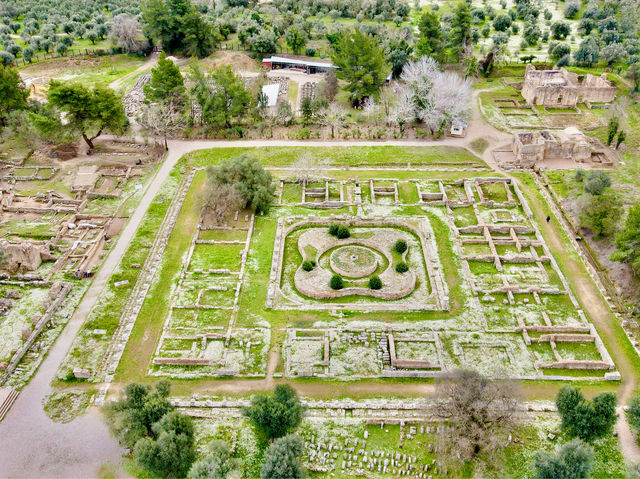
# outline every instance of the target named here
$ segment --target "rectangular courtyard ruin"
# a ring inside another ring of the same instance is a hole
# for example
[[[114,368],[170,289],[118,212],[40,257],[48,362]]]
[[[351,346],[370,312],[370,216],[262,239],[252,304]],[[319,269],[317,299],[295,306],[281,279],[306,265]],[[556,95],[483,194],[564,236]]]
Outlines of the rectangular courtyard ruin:
[[[336,166],[325,167],[320,178],[296,180],[286,168],[268,167],[276,180],[275,204],[266,216],[238,210],[223,225],[215,222],[205,206],[191,211],[183,206],[195,200],[206,175],[201,165],[186,165],[172,191],[173,199],[148,257],[117,330],[106,347],[104,356],[84,360],[71,354],[59,374],[71,367],[87,370],[90,382],[117,379],[120,356],[140,346],[129,338],[155,278],[170,273],[171,295],[151,339],[155,347],[138,367],[143,375],[176,378],[260,378],[272,374],[289,378],[326,378],[345,380],[373,378],[436,377],[458,368],[471,367],[494,378],[577,380],[615,380],[620,377],[612,358],[574,295],[538,227],[526,199],[516,183],[488,171],[417,171],[399,169],[350,171]],[[185,235],[190,239],[179,252],[177,269],[168,271],[160,259],[166,247]],[[330,278],[337,275],[343,279],[341,289],[330,287]],[[330,232],[342,226],[350,233],[340,239]],[[374,276],[381,278],[380,288],[372,289],[368,282]],[[393,250],[398,239],[407,243],[402,253]],[[186,214],[198,220],[181,223]],[[271,362],[276,372],[267,373]]]

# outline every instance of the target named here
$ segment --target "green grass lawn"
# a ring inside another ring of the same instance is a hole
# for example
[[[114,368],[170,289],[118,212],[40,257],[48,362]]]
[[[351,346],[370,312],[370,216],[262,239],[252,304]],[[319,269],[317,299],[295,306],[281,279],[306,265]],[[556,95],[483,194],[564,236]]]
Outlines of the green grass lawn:
[[[420,147],[373,146],[371,147],[288,147],[284,148],[270,147],[256,149],[250,148],[232,148],[216,150],[199,150],[188,155],[181,163],[188,163],[197,166],[203,166],[217,161],[247,153],[259,159],[263,164],[275,167],[292,165],[303,153],[337,166],[405,166],[409,163],[413,166],[459,165],[464,166],[487,166],[482,160],[463,148],[442,146],[425,148]]]
[[[205,172],[199,172],[190,190],[165,253],[162,266],[146,298],[116,375],[117,382],[140,381],[153,383],[153,378],[146,376],[148,365],[168,313],[179,271],[199,219],[200,192],[204,184]],[[272,330],[272,347],[278,347],[284,326],[309,327],[315,322],[328,318],[325,313],[314,311],[301,311],[271,310],[264,307],[271,266],[271,250],[275,237],[276,215],[256,216],[254,233],[251,241],[247,274],[240,297],[236,327],[254,327],[262,321],[269,322]],[[402,205],[394,207],[394,215],[427,215],[431,224],[442,265],[442,271],[449,288],[450,312],[394,313],[380,312],[361,314],[346,311],[343,316],[352,320],[395,321],[419,320],[456,318],[468,305],[459,263],[450,238],[450,228],[442,211],[435,208]],[[411,151],[424,162],[439,161],[441,148],[407,149],[374,148],[370,151],[358,148],[318,148],[316,154],[326,153],[335,164],[385,164],[384,160],[395,163],[400,155],[409,156]],[[279,167],[292,163],[302,148],[281,148],[279,158],[276,149],[259,149],[234,148],[197,152],[188,159],[182,159],[172,175],[174,185],[178,177],[178,169],[191,162],[196,165],[216,164],[223,159],[242,153],[249,153],[261,158],[267,165],[273,160]],[[412,197],[416,185],[405,180],[410,177],[419,179],[440,178],[453,180],[470,176],[468,172],[373,171],[330,171],[330,175],[342,178],[372,176],[400,180],[400,190],[403,197]],[[231,266],[240,249],[233,246],[216,253],[207,245],[199,245],[202,268]],[[523,180],[525,192],[535,212],[539,223],[543,222],[548,210],[532,187],[529,176],[517,175]],[[218,379],[204,378],[195,380],[177,379],[171,380],[177,390],[181,393],[215,387]],[[341,390],[350,390],[334,380],[302,380],[298,383],[313,385],[314,395],[337,394]],[[560,383],[537,380],[530,383],[532,397],[553,397]],[[126,290],[114,290],[113,307],[101,311],[117,322],[121,305],[126,298]],[[562,259],[558,258],[565,273],[572,277],[576,274],[585,275],[573,265],[567,269],[566,262],[579,262],[576,254],[563,252]],[[280,215],[307,215],[311,210],[295,206],[284,206]],[[369,396],[365,385],[389,383],[386,379],[360,381],[364,390],[351,394]],[[313,215],[341,214],[341,210],[317,210],[312,210]],[[611,384],[594,384],[595,390],[611,389],[616,386]],[[424,380],[401,379],[392,381],[409,384],[424,382]],[[616,340],[602,337],[611,352]],[[218,238],[208,231],[202,239],[226,239],[228,235]],[[464,157],[474,157],[464,150],[454,150]],[[288,175],[287,170],[272,170],[274,174]],[[290,194],[292,199],[299,194],[294,189]],[[478,267],[482,268],[493,265],[479,263]],[[335,393],[326,392],[330,384]],[[131,287],[136,281],[132,276]],[[221,260],[221,265],[212,266]]]

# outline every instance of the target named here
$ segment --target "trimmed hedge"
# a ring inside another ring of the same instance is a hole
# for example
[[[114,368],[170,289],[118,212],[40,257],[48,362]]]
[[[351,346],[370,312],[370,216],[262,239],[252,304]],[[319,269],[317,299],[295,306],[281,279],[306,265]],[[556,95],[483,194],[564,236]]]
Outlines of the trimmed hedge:
[[[404,240],[400,239],[398,240],[397,240],[394,246],[394,250],[399,254],[403,254],[408,248],[407,242]]]

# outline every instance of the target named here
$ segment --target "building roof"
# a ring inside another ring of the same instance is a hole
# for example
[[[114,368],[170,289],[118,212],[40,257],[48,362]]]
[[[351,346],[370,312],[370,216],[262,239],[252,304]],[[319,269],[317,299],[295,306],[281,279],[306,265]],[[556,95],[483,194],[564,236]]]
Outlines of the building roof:
[[[316,67],[325,68],[339,68],[331,63],[323,62],[317,62],[305,60],[295,59],[283,57],[275,56],[267,58],[263,58],[262,62],[281,63],[286,63],[296,65]]]
[[[277,82],[273,84],[267,84],[262,86],[262,92],[267,98],[267,106],[270,107],[275,106],[277,102],[280,86]]]

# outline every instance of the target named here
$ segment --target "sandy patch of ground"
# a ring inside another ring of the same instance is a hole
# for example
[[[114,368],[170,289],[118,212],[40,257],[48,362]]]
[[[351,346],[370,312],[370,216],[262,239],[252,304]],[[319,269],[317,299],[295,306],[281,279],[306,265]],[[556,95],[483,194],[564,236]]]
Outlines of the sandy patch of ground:
[[[229,66],[236,72],[260,72],[260,66],[258,62],[242,52],[230,51],[217,51],[215,54],[204,59],[200,63],[203,68],[207,69],[225,65]]]

